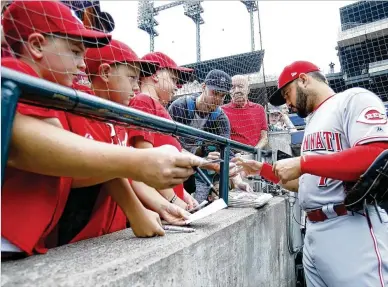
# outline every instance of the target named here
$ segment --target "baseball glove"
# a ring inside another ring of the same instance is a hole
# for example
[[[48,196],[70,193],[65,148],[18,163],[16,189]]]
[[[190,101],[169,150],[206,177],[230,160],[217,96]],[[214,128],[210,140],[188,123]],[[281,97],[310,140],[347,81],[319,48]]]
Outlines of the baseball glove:
[[[345,198],[344,203],[348,210],[353,211],[359,211],[363,209],[364,200],[370,204],[380,204],[383,202],[388,200],[388,150],[384,150],[375,160],[357,182],[352,185],[346,184],[345,185],[346,194]]]

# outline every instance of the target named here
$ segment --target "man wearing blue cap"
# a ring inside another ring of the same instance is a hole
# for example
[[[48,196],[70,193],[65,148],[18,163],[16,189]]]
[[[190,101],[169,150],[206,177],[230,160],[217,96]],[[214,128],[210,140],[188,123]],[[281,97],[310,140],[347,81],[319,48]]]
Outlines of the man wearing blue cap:
[[[232,81],[230,76],[222,70],[211,70],[207,75],[202,86],[202,93],[198,93],[178,98],[169,106],[169,112],[173,120],[192,127],[224,137],[230,138],[230,125],[229,120],[220,107],[223,104],[225,96],[229,93],[232,87]],[[197,139],[183,138],[179,138],[184,149],[198,156],[205,157],[211,152],[217,152],[216,147],[207,145]],[[209,188],[201,178],[195,177],[195,199],[200,203],[208,198]],[[248,188],[244,184],[239,182],[234,184],[242,189]],[[205,171],[212,181],[214,176],[211,172]],[[190,189],[189,184],[185,184],[186,189]],[[187,190],[189,192],[194,190]]]

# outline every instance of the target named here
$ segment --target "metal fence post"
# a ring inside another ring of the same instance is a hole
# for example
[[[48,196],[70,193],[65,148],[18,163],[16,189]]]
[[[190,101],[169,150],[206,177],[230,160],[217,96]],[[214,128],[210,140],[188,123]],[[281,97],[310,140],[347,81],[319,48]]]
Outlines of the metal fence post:
[[[256,152],[254,155],[254,158],[256,161],[261,162],[261,150],[262,149],[258,148],[257,147]],[[262,192],[262,186],[261,182],[255,181],[254,185],[255,189],[255,191],[260,192]]]
[[[227,146],[221,146],[221,158],[223,161],[220,165],[220,179],[219,192],[220,198],[224,199],[225,203],[228,204],[229,181],[229,170],[230,150],[230,145],[225,145]]]
[[[13,122],[16,110],[17,103],[20,95],[20,90],[15,83],[7,80],[1,83],[1,137],[2,141],[1,146],[1,185],[3,184],[4,178],[4,173],[8,157],[8,152],[9,144],[12,132]]]

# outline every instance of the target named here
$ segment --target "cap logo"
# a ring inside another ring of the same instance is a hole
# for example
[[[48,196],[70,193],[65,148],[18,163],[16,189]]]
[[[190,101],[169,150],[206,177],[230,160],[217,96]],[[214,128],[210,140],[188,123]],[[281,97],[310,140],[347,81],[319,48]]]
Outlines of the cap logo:
[[[291,76],[294,77],[297,73],[298,72],[295,72],[291,73]]]
[[[226,78],[225,77],[221,77],[220,80],[220,81],[225,82],[226,80]]]
[[[74,10],[70,9],[72,15],[83,27],[83,23],[81,19],[77,17],[77,16]]]

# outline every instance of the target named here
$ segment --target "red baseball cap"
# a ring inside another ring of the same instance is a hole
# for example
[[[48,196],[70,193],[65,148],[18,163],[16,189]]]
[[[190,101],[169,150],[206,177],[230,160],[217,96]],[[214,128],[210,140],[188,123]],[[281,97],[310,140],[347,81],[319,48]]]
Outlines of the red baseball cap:
[[[310,62],[306,61],[297,61],[285,67],[279,77],[278,82],[278,90],[273,94],[271,96],[269,100],[270,104],[275,106],[279,106],[285,104],[286,102],[284,98],[281,93],[281,89],[299,77],[300,74],[305,73],[304,74],[321,70],[317,66]]]
[[[191,75],[193,74],[194,70],[189,68],[179,67],[171,58],[164,54],[160,52],[152,52],[154,53],[149,53],[142,57],[143,60],[154,61],[159,63],[159,68],[162,69],[169,69],[177,72],[178,74],[178,80],[177,84],[179,85],[183,85],[185,83],[190,80]]]
[[[109,43],[111,36],[107,34],[85,28],[80,19],[76,17],[75,13],[65,5],[58,1],[22,1],[16,0],[8,7],[4,14],[3,21],[3,30],[6,40],[10,46],[16,42],[27,39],[33,33],[56,33],[68,36],[80,37],[86,47],[101,47]]]
[[[94,48],[87,49],[85,56],[86,70],[88,74],[98,74],[98,72],[100,65],[105,63],[110,65],[114,63],[140,63],[141,75],[142,77],[146,76],[150,76],[156,72],[158,66],[158,62],[153,61],[149,61],[140,59],[134,51],[130,47],[123,43],[119,41],[115,40],[111,40],[109,44],[101,48],[96,49]]]

